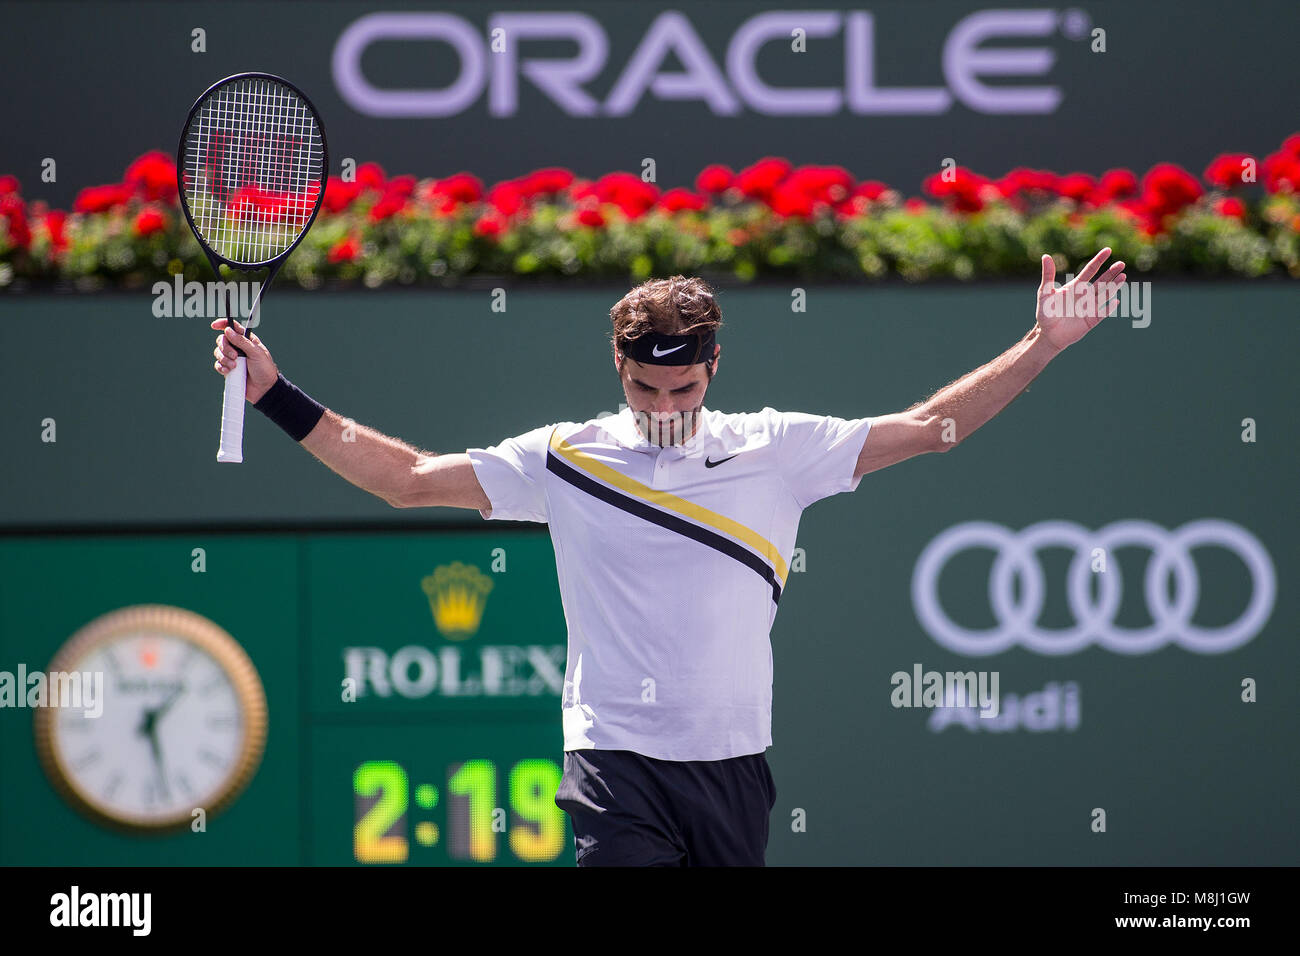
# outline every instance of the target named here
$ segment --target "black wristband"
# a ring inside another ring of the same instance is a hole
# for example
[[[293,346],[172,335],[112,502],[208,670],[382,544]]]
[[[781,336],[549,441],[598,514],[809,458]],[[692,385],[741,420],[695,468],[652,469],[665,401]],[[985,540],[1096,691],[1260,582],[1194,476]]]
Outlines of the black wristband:
[[[281,372],[274,385],[253,406],[285,431],[297,442],[301,442],[313,429],[324,413],[325,408],[287,380]]]

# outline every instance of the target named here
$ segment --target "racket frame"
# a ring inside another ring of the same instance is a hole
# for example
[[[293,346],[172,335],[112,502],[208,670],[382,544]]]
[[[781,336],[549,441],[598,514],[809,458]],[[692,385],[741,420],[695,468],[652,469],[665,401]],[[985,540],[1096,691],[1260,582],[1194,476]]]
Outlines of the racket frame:
[[[324,124],[314,103],[299,87],[279,75],[252,71],[233,74],[212,84],[195,100],[182,126],[176,155],[177,181],[179,204],[190,228],[209,263],[217,282],[224,285],[220,264],[244,274],[267,269],[268,273],[252,301],[244,329],[245,340],[250,329],[260,323],[259,307],[261,299],[287,259],[309,231],[323,204],[329,173],[328,145]],[[318,194],[310,215],[291,244],[277,255],[258,263],[240,263],[225,257],[211,247],[194,222],[185,193],[186,152],[190,129],[196,114],[215,91],[236,80],[262,79],[281,84],[298,96],[311,112],[321,141],[321,174]],[[223,402],[222,442],[218,454],[218,461],[242,462],[242,425],[247,353],[237,345],[233,345],[239,356],[236,369],[228,374]],[[233,308],[223,308],[229,323]],[[232,401],[239,407],[231,408]]]
[[[250,307],[250,323],[256,314],[261,298],[274,279],[284,262],[306,235],[322,207],[329,172],[328,149],[325,128],[319,113],[311,99],[297,86],[280,76],[264,72],[241,72],[226,77],[212,84],[196,99],[183,124],[177,149],[178,193],[181,208],[190,227],[211,266],[217,281],[221,282],[220,264],[241,272],[251,272],[270,269]],[[305,103],[312,114],[321,140],[321,179],[318,196],[310,215],[295,239],[286,249],[271,258],[255,263],[238,263],[213,250],[194,223],[185,194],[184,177],[186,167],[185,158],[188,135],[195,115],[212,94],[220,88],[235,81],[245,79],[263,79],[278,83],[290,89]],[[245,325],[246,330],[253,325]]]

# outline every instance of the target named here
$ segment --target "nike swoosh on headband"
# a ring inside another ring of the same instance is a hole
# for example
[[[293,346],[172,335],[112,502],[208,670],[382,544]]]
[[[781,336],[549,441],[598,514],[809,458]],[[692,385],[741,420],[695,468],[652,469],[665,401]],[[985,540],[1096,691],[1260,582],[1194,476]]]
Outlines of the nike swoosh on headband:
[[[686,343],[672,348],[661,351],[657,345],[652,350],[652,354],[656,357],[658,357],[669,354],[685,347]]]

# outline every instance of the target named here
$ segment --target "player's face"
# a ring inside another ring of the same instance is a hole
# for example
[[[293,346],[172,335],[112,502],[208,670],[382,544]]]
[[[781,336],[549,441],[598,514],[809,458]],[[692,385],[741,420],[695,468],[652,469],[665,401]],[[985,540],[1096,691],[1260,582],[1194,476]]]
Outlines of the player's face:
[[[682,443],[695,432],[709,381],[704,363],[682,366],[645,365],[625,357],[621,364],[620,376],[628,405],[641,432],[651,444],[664,446]]]

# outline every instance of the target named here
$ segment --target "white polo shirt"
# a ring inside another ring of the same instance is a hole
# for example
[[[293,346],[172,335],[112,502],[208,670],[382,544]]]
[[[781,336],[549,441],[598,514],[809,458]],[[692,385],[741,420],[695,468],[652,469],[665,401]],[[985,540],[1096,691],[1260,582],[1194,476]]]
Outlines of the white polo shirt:
[[[659,448],[638,432],[631,410],[581,423],[566,422],[537,428],[492,447],[467,452],[491,506],[483,518],[549,522],[568,634],[567,662],[562,706],[565,750],[618,749],[673,761],[716,760],[762,752],[771,745],[772,661],[770,635],[803,509],[826,496],[856,490],[855,465],[871,424],[868,418],[850,420],[768,409],[752,413],[724,413],[703,408],[697,433],[682,446]]]

